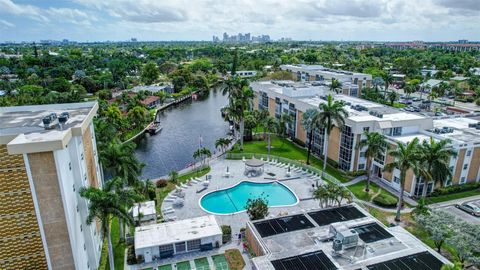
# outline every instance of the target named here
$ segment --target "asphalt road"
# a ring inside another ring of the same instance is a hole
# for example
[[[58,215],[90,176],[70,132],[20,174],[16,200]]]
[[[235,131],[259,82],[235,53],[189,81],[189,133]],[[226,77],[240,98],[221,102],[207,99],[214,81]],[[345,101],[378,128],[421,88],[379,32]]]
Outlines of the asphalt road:
[[[438,207],[439,210],[445,211],[456,216],[457,217],[466,221],[473,224],[480,225],[480,217],[477,217],[463,211],[455,207],[455,205],[448,205],[444,206]],[[468,202],[472,202],[477,205],[480,206],[480,199],[476,199],[478,200],[470,201]],[[467,201],[469,200],[464,200]]]

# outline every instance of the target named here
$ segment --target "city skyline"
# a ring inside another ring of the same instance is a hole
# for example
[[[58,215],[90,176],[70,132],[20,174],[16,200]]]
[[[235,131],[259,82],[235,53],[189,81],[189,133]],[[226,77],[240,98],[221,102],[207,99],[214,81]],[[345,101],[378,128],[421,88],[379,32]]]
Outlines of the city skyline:
[[[408,41],[412,40],[435,41],[450,41],[462,39],[478,40],[478,29],[480,18],[480,6],[473,0],[454,1],[450,0],[431,0],[422,2],[422,6],[416,5],[414,1],[381,1],[359,0],[334,3],[327,1],[311,2],[303,0],[294,3],[278,1],[255,2],[247,0],[239,2],[218,1],[187,3],[182,0],[163,3],[147,0],[138,1],[134,4],[128,1],[104,1],[100,3],[89,0],[77,0],[62,2],[51,1],[11,0],[0,0],[0,42],[11,41],[36,41],[44,39],[60,40],[65,39],[80,41],[124,41],[134,37],[141,41],[205,41],[212,40],[212,34],[225,32],[236,33],[268,34],[273,41],[285,37],[290,37],[294,40],[383,41]]]

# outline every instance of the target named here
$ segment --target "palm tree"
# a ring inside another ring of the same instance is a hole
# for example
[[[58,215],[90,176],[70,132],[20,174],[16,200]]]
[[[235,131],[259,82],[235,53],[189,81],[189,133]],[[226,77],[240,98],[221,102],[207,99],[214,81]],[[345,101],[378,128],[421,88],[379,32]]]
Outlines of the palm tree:
[[[126,143],[122,144],[116,140],[114,140],[105,147],[100,148],[99,153],[100,161],[105,170],[111,173],[113,177],[118,176],[127,181],[127,185],[133,186],[136,181],[138,181],[142,169],[144,165],[138,160],[134,154],[135,147],[136,147],[134,143]]]
[[[143,107],[141,106],[134,106],[133,108],[128,111],[128,116],[131,120],[132,123],[137,127],[141,126],[146,122],[148,121],[149,112]]]
[[[173,170],[169,173],[169,178],[171,182],[175,184],[177,182],[179,175],[179,173],[177,171]]]
[[[292,116],[288,113],[283,113],[277,120],[277,125],[278,125],[277,129],[277,133],[280,137],[285,138],[289,136],[287,127],[293,122]]]
[[[207,148],[203,147],[202,149],[201,147],[201,153],[203,157],[203,161],[204,163],[206,159],[211,157],[212,156],[211,151]]]
[[[422,198],[426,197],[428,184],[428,180],[433,181],[434,185],[439,181],[442,185],[453,175],[449,167],[450,158],[456,156],[456,152],[452,149],[448,148],[448,144],[452,141],[448,140],[435,141],[431,136],[429,141],[425,140],[422,143],[420,148],[421,158],[421,162],[426,169],[429,173],[432,179],[424,179],[424,186],[422,192]]]
[[[307,158],[306,165],[310,164],[309,159],[310,161],[311,150],[313,142],[313,135],[315,131],[316,127],[315,122],[313,121],[316,117],[318,113],[317,109],[310,108],[305,111],[302,115],[301,123],[303,127],[306,131],[307,132],[308,144]]]
[[[108,181],[103,189],[95,188],[97,187],[82,188],[80,195],[89,200],[88,207],[89,211],[86,222],[89,226],[95,220],[99,220],[101,223],[102,234],[108,238],[108,253],[110,269],[115,270],[114,261],[113,250],[110,232],[110,223],[112,219],[116,217],[124,220],[127,224],[132,225],[134,221],[125,208],[124,202],[121,196],[113,191],[115,181]]]
[[[399,96],[397,92],[393,91],[390,91],[388,94],[388,99],[390,103],[391,106],[394,106],[394,102],[398,99],[398,95]]]
[[[415,138],[406,145],[398,141],[396,148],[388,152],[388,155],[392,156],[395,160],[391,163],[387,164],[384,168],[384,170],[390,172],[397,168],[400,170],[400,190],[396,216],[395,219],[398,223],[400,221],[400,217],[403,200],[405,186],[406,174],[408,170],[412,169],[416,175],[425,175],[425,171],[420,167],[420,159],[419,142],[418,138]]]
[[[216,140],[215,145],[216,148],[221,150],[221,152],[227,151],[226,150],[227,148],[230,144],[232,140],[228,138],[220,138]]]
[[[387,148],[388,144],[387,144],[385,136],[377,132],[365,132],[364,134],[366,138],[360,141],[358,145],[357,144],[357,149],[362,150],[362,148],[366,147],[365,154],[366,159],[367,177],[366,185],[365,190],[368,194],[369,190],[369,186],[371,178],[371,174],[373,166],[373,159],[382,153]]]
[[[271,133],[276,131],[278,127],[278,125],[275,119],[275,118],[268,116],[265,120],[263,124],[268,137],[268,158],[270,161],[271,143]]]
[[[334,92],[338,94],[342,88],[342,84],[341,82],[334,78],[332,78],[330,87],[330,91]]]
[[[385,91],[384,92],[384,99],[386,98],[386,94],[391,83],[393,83],[394,78],[393,77],[389,72],[385,72],[382,77],[384,82]]]
[[[226,111],[231,113],[230,118],[232,115],[234,120],[237,120],[240,128],[240,149],[243,150],[244,122],[245,111],[250,109],[252,100],[254,96],[253,92],[248,85],[248,81],[240,79],[237,75],[227,80],[222,92],[226,95],[228,92],[229,102],[229,110]]]
[[[344,109],[344,103],[340,101],[334,101],[332,95],[328,95],[326,103],[320,103],[319,106],[320,111],[318,113],[313,122],[314,122],[316,126],[324,128],[324,145],[323,149],[324,155],[324,162],[323,167],[322,176],[323,178],[325,173],[327,162],[328,154],[328,150],[329,136],[334,126],[336,126],[341,129],[344,126],[345,120],[348,116],[348,112]]]

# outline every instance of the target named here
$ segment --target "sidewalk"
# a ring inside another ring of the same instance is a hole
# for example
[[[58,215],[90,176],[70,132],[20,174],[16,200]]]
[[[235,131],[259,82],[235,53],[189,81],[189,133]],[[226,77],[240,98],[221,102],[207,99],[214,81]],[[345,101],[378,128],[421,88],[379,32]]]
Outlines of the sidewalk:
[[[358,183],[367,179],[367,176],[365,175],[360,175],[362,176],[357,176],[357,177],[353,179],[348,182],[344,183],[344,186],[350,186]]]
[[[376,177],[372,177],[371,182],[373,182],[391,193],[398,197],[399,195],[399,191],[398,191],[392,187],[386,184],[378,178]],[[403,198],[404,202],[412,206],[413,207],[417,206],[418,204],[416,201],[409,197],[404,193],[404,197]]]
[[[477,196],[472,196],[458,199],[442,202],[432,204],[428,205],[429,207],[434,209],[439,208],[447,207],[452,205],[459,204],[464,203],[462,202],[467,202],[471,201],[480,200],[480,195],[475,195]]]

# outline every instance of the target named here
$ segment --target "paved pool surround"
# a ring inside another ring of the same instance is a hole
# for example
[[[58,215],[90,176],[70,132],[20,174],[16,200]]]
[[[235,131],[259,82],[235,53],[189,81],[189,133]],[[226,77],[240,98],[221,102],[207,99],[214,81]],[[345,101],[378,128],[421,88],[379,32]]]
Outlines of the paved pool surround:
[[[174,207],[172,202],[163,202],[161,209],[173,208],[175,212],[171,215],[177,216],[177,220],[206,215],[211,213],[206,212],[200,205],[200,199],[205,195],[214,191],[229,188],[243,181],[248,181],[262,183],[267,183],[275,180],[269,179],[265,179],[265,177],[273,177],[266,173],[273,173],[277,179],[286,179],[286,168],[281,168],[275,165],[265,164],[265,172],[259,177],[246,177],[244,174],[244,163],[240,160],[229,160],[220,158],[210,162],[211,172],[207,175],[211,175],[210,184],[207,189],[199,193],[195,192],[203,187],[201,183],[193,184],[185,189],[185,201],[183,207]],[[306,209],[318,208],[319,202],[313,199],[305,200],[301,200],[312,197],[311,187],[315,184],[315,179],[309,179],[301,174],[293,171],[290,177],[301,177],[299,178],[280,182],[287,187],[297,196],[299,200],[297,204],[291,206],[273,207],[269,207],[269,216],[276,216],[283,214],[303,213]],[[249,219],[245,211],[238,213],[222,215],[215,215],[217,220],[220,225],[230,225],[234,234],[238,233],[241,227],[245,227],[246,223]],[[228,165],[230,175],[228,178],[224,176]],[[204,175],[201,180],[206,180]]]

